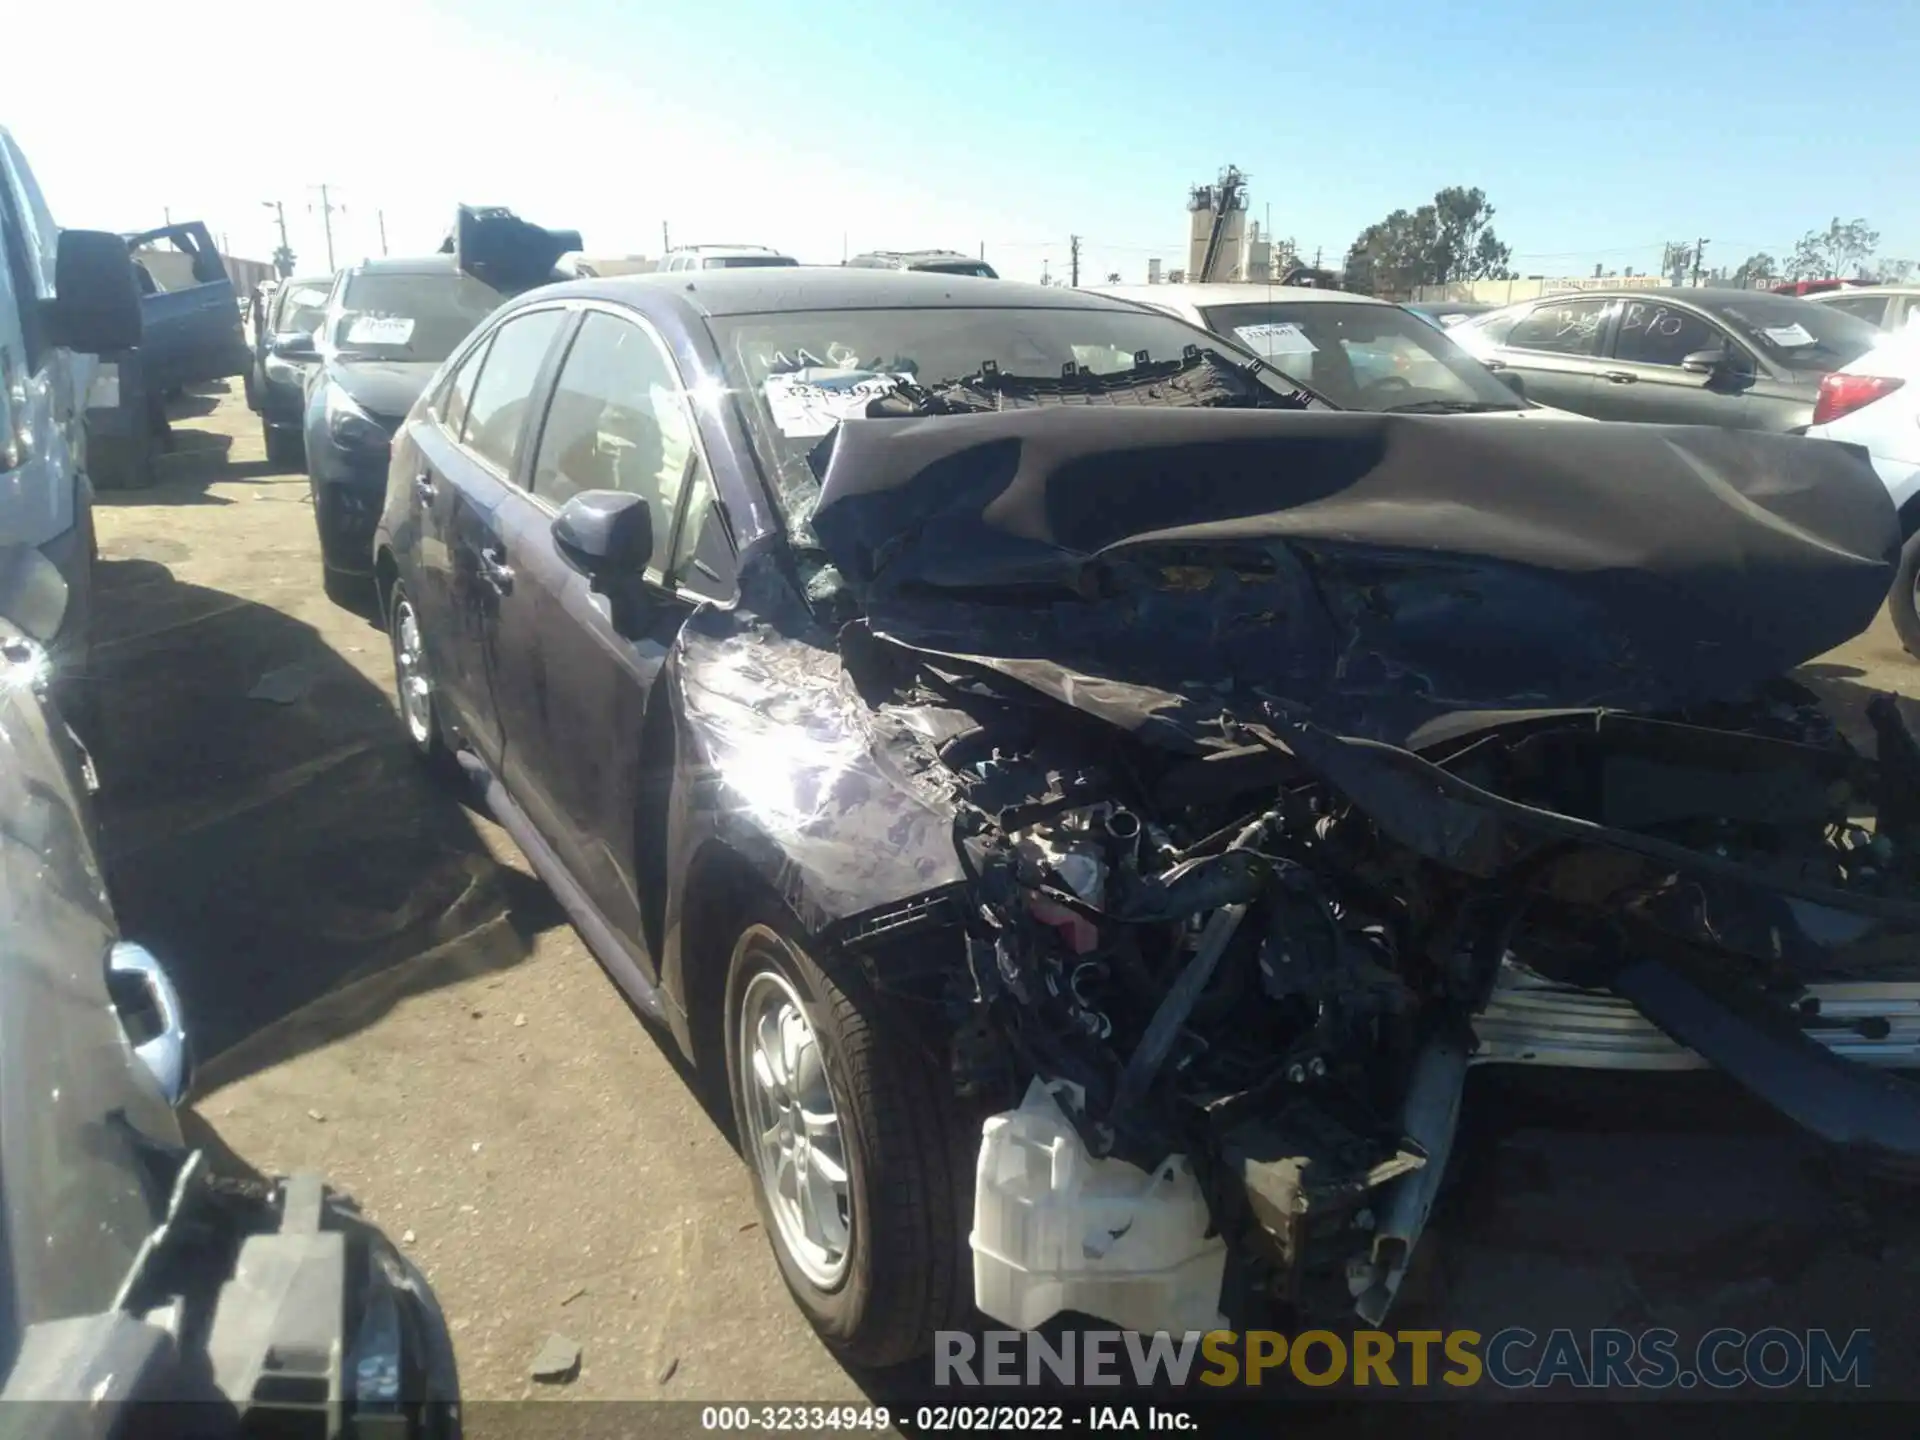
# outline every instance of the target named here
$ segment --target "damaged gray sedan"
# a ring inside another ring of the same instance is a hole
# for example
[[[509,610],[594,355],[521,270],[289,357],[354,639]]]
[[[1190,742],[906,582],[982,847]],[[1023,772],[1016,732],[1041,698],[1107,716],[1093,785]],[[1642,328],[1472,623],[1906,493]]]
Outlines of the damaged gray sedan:
[[[1209,1329],[1231,1286],[1313,1317],[1386,1315],[1435,1197],[1475,1060],[1664,1067],[1708,1062],[1835,1145],[1899,1163],[1920,1154],[1920,1093],[1886,1068],[1911,1061],[1914,933],[1920,926],[1920,750],[1889,701],[1872,706],[1874,757],[1858,752],[1787,671],[1865,629],[1887,589],[1900,531],[1872,470],[1845,446],[1689,427],[1550,427],[1338,413],[1177,322],[1030,286],[947,287],[934,276],[791,274],[559,285],[502,308],[452,361],[401,430],[375,557],[410,740],[429,761],[460,767],[549,882],[611,975],[727,1093],[783,1275],[820,1334],[850,1360],[901,1361],[978,1308],[1022,1327],[1070,1310],[1139,1329]],[[488,392],[496,363],[520,388]]]

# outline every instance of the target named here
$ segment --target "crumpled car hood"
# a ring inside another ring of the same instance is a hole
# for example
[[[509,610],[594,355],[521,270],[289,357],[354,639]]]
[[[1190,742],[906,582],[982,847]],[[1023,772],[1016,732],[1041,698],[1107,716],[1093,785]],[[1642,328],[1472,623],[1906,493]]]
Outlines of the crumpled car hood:
[[[1253,707],[1399,745],[1436,720],[1463,712],[1602,707],[1652,712],[1735,695],[1863,631],[1886,595],[1901,540],[1895,511],[1862,453],[1826,442],[1690,426],[1516,426],[1476,417],[1061,408],[922,420],[845,420],[832,439],[812,528],[877,634],[911,649],[961,659],[1001,673],[1126,728],[1192,744],[1223,711]]]

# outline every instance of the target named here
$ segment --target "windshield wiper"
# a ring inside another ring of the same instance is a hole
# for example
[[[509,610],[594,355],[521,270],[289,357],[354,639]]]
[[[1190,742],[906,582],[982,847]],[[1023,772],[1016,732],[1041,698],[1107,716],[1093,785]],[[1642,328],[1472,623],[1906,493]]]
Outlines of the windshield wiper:
[[[1517,404],[1435,399],[1384,407],[1383,413],[1434,414],[1503,413],[1528,408]]]

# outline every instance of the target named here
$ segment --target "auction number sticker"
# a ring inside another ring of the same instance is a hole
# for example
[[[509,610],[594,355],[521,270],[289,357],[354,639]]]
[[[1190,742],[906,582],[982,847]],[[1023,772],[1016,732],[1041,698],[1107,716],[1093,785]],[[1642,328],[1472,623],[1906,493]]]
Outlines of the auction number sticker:
[[[835,369],[808,369],[767,376],[762,391],[777,428],[787,438],[817,438],[828,434],[841,420],[864,412],[867,403],[896,389],[906,377],[874,371]]]
[[[1267,323],[1236,327],[1235,336],[1247,347],[1256,353],[1269,356],[1289,354],[1313,354],[1317,348],[1297,323],[1288,322]]]
[[[398,346],[407,344],[415,329],[415,320],[409,317],[362,315],[354,318],[349,325],[345,342],[350,345],[377,345]]]

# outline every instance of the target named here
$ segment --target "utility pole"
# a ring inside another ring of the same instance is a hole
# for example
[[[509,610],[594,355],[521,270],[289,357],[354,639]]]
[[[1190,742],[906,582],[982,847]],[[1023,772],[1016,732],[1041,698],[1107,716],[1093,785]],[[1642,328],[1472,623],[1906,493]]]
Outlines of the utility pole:
[[[384,210],[377,210],[376,214],[379,232],[382,256],[385,257],[389,254],[387,237],[384,222]]]
[[[671,250],[668,221],[663,220],[662,225],[663,249],[663,255]]]
[[[320,196],[320,209],[322,216],[327,249],[328,267],[329,272],[333,272],[336,268],[334,244],[331,226],[331,216],[337,210],[344,211],[346,207],[333,205],[330,199],[329,187],[324,184],[317,186]]]
[[[163,206],[163,223],[168,226],[172,225],[170,207]]]
[[[1323,247],[1317,246],[1315,251],[1314,268],[1316,270],[1320,269],[1322,256]]]
[[[1070,283],[1073,288],[1079,288],[1081,238],[1077,235],[1072,235],[1070,239]]]
[[[1700,283],[1704,250],[1706,244],[1710,243],[1706,237],[1698,238],[1693,251],[1692,272],[1692,285],[1697,288]]]
[[[1041,286],[1047,286],[1051,284],[1050,275],[1050,259],[1043,258],[1043,273],[1040,282]]]
[[[846,265],[848,258],[848,232],[843,231],[843,239],[842,266]]]
[[[277,201],[262,201],[263,206],[275,210],[280,243],[273,258],[276,269],[282,278],[288,278],[292,275],[295,258],[288,239],[283,202]]]
[[[985,259],[985,242],[982,240],[979,247],[979,258],[983,263]]]

